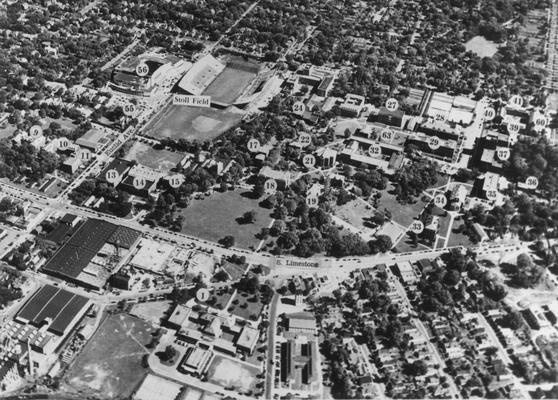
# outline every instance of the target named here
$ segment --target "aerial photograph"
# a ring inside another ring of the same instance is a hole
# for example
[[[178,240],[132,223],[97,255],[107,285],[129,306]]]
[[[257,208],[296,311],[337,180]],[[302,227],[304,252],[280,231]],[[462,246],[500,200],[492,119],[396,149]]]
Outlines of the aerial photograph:
[[[0,399],[111,400],[558,399],[558,0],[0,0]]]

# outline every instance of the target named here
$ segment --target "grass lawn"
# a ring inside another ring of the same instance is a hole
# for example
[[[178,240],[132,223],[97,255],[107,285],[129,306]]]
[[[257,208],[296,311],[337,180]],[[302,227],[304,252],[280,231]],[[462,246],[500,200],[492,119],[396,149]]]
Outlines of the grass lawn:
[[[163,300],[165,301],[147,302],[134,304],[130,313],[154,325],[157,325],[161,323],[161,319],[164,318],[164,314],[171,308],[172,302],[169,300]]]
[[[475,244],[470,240],[468,236],[463,233],[456,233],[455,230],[464,225],[462,221],[455,220],[453,225],[451,231],[448,243],[448,247],[457,246],[470,246]]]
[[[405,227],[409,226],[414,219],[418,216],[420,212],[427,204],[419,196],[414,204],[402,204],[397,201],[396,196],[390,193],[393,191],[393,185],[390,181],[387,186],[387,188],[381,191],[382,195],[378,202],[378,210],[383,212],[385,208],[391,212],[393,221],[402,225]]]
[[[203,95],[211,96],[213,101],[221,102],[226,104],[230,104],[239,97],[246,88],[254,79],[257,75],[256,73],[227,66],[223,71],[206,89],[203,93]]]
[[[81,390],[103,398],[129,398],[147,374],[148,370],[142,367],[141,362],[144,355],[149,353],[144,346],[151,341],[152,326],[146,322],[126,314],[109,315],[93,337],[86,345],[69,370],[64,380],[64,384],[71,391]]]
[[[73,123],[74,122],[70,119],[66,118],[63,117],[59,119],[55,119],[47,117],[46,119],[47,121],[47,125],[45,126],[49,127],[52,122],[54,122],[58,123],[61,127],[63,129],[68,131],[72,131],[77,128],[77,125]]]
[[[140,164],[158,171],[167,172],[176,166],[184,156],[182,153],[174,152],[167,150],[157,150],[146,144],[138,141],[135,141],[125,156],[124,159],[131,161],[135,160]]]
[[[486,39],[482,36],[475,36],[466,43],[465,42],[465,47],[467,51],[471,51],[480,57],[492,57],[498,50],[498,44],[494,42],[490,41]]]
[[[210,297],[208,301],[204,303],[218,309],[223,310],[228,303],[234,292],[234,289],[231,288],[231,290],[225,289],[218,289],[212,292]]]
[[[256,375],[260,373],[259,369],[255,367],[250,367],[245,364],[239,363],[231,359],[216,355],[211,364],[208,371],[208,381],[219,385],[225,388],[231,388],[234,390],[244,393],[255,390],[258,379]]]
[[[190,107],[175,105],[169,105],[156,119],[156,121],[148,126],[145,131],[145,135],[157,138],[166,137],[175,139],[198,140],[202,141],[213,139],[238,123],[242,117],[242,113],[234,113],[229,111],[210,108]]]
[[[241,318],[249,320],[256,320],[260,315],[264,306],[264,304],[259,301],[253,301],[254,295],[247,293],[241,292],[237,292],[237,293],[227,311]]]
[[[354,200],[347,203],[342,206],[334,206],[335,214],[338,217],[352,225],[358,228],[365,228],[364,221],[374,216],[375,213],[372,207],[366,204],[359,200]]]
[[[182,232],[208,240],[217,241],[230,234],[235,237],[235,246],[245,248],[258,245],[259,241],[255,236],[264,227],[268,227],[271,221],[270,210],[259,207],[259,200],[243,196],[244,190],[218,192],[199,200],[194,199],[188,207],[181,212],[185,216]],[[246,211],[255,210],[257,219],[254,223],[246,224],[238,221]]]

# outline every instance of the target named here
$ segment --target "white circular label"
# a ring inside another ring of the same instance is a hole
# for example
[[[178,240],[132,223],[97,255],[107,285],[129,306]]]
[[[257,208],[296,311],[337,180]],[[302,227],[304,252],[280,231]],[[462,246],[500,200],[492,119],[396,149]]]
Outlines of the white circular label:
[[[424,225],[422,221],[416,220],[417,221],[413,221],[409,229],[412,232],[416,234],[418,234],[422,233],[424,229]]]
[[[311,154],[305,154],[303,157],[302,161],[303,165],[307,168],[313,168],[315,165],[316,161],[315,157]]]
[[[484,120],[487,121],[491,121],[495,118],[496,114],[495,108],[489,107],[485,109],[484,116]]]
[[[539,182],[538,178],[534,176],[531,176],[527,178],[525,182],[526,186],[530,189],[535,189],[538,187],[539,183]]]
[[[68,139],[66,138],[59,138],[57,148],[60,150],[65,150],[69,147],[70,143]]]
[[[373,144],[369,147],[368,152],[369,156],[373,157],[377,157],[381,156],[382,153],[381,146],[377,144]]]
[[[134,104],[133,103],[129,103],[125,105],[122,108],[124,115],[129,116],[133,115],[135,112],[136,108]]]
[[[33,125],[29,130],[29,136],[34,138],[42,135],[43,131],[42,127],[38,125]]]
[[[115,184],[120,181],[119,180],[120,176],[117,170],[112,169],[108,171],[107,170],[105,177],[107,182],[112,183],[110,184]]]
[[[507,124],[507,129],[510,134],[515,134],[519,133],[520,129],[521,129],[519,124],[515,122],[511,122]]]
[[[396,111],[399,107],[399,103],[397,99],[393,98],[391,98],[387,100],[385,104],[385,108],[389,111],[392,112]]]
[[[535,127],[539,129],[545,128],[547,124],[547,119],[545,116],[541,115],[539,116],[537,116],[534,121]]]
[[[301,145],[305,147],[311,144],[312,142],[312,138],[310,134],[306,133],[300,133],[299,136],[298,140]]]
[[[133,184],[134,188],[139,190],[143,189],[146,185],[146,179],[143,177],[134,177],[133,180]]]
[[[294,113],[298,115],[302,115],[305,111],[306,106],[305,105],[303,102],[299,101],[298,101],[293,104],[293,113]]]
[[[509,104],[514,107],[522,107],[523,105],[523,98],[519,95],[515,95],[511,97],[509,101]]]
[[[386,142],[388,142],[388,143],[392,141],[394,137],[394,132],[388,129],[386,129],[381,132],[381,139]]]
[[[487,199],[492,200],[496,200],[498,196],[498,191],[494,190],[488,190],[486,193],[486,195]]]
[[[200,288],[196,293],[196,297],[198,301],[202,302],[206,302],[210,297],[210,293],[207,289],[203,288]]]
[[[434,137],[430,137],[428,140],[428,146],[433,150],[440,148],[441,144],[441,139],[435,136]]]
[[[264,185],[264,189],[266,193],[271,194],[275,193],[277,189],[277,184],[276,180],[272,179],[269,179],[265,181]]]
[[[444,208],[447,204],[447,197],[443,194],[439,194],[435,196],[434,201],[435,206],[439,207],[440,208]]]
[[[182,175],[176,174],[171,176],[168,179],[169,184],[172,188],[176,188],[180,187],[184,180],[184,178]]]
[[[507,161],[510,157],[511,153],[509,148],[505,147],[498,147],[496,150],[496,154],[498,159],[502,161]]]
[[[83,148],[79,150],[78,154],[78,158],[83,161],[83,162],[88,161],[92,158],[92,154],[90,150]]]
[[[317,196],[311,195],[306,198],[306,204],[310,207],[317,207],[319,203],[319,200]]]
[[[135,70],[137,75],[141,77],[147,76],[149,72],[149,68],[147,64],[144,62],[142,62],[137,65]]]
[[[261,146],[259,140],[252,138],[254,139],[250,139],[247,144],[247,147],[250,152],[257,152],[260,150]]]
[[[441,113],[438,113],[434,115],[434,121],[441,123],[446,121],[446,115]]]

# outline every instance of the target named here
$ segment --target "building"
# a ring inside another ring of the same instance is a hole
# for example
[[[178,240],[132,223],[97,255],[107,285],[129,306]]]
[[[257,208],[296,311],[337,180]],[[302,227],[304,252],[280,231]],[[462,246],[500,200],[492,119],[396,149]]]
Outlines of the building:
[[[434,215],[429,215],[425,222],[424,231],[420,234],[423,238],[431,243],[435,243],[436,241],[439,230],[439,217]]]
[[[208,349],[203,349],[199,347],[192,346],[188,346],[185,352],[184,356],[180,365],[178,369],[198,377],[204,375],[214,357],[214,355],[212,351]]]
[[[463,185],[458,185],[454,186],[451,192],[449,200],[449,209],[452,211],[456,211],[460,209],[464,203],[469,193],[467,188]]]
[[[61,169],[62,171],[73,175],[74,174],[76,173],[81,165],[81,160],[76,157],[70,157],[65,160],[62,165]]]
[[[97,128],[93,127],[74,142],[81,147],[89,150],[95,153],[102,149],[109,141],[108,134],[104,130]]]
[[[395,270],[405,284],[410,285],[416,284],[419,280],[419,276],[417,272],[413,266],[409,261],[402,261],[404,262],[399,262],[395,264]]]
[[[175,248],[176,247],[170,244],[156,241],[151,239],[144,238],[139,241],[137,247],[137,251],[133,256],[129,263],[130,266],[148,271],[159,274],[163,274],[165,265]]]
[[[288,332],[296,332],[312,334],[316,334],[316,323],[315,318],[312,313],[304,312],[288,314]]]
[[[318,86],[315,91],[317,95],[323,97],[327,97],[329,94],[334,85],[335,79],[333,75],[328,75],[323,78],[320,82]]]
[[[297,174],[287,171],[283,171],[275,170],[267,166],[265,166],[260,169],[259,174],[261,176],[268,179],[274,179],[277,183],[278,188],[281,190],[291,185],[297,178]]]
[[[337,151],[334,150],[329,148],[321,147],[323,148],[318,149],[316,153],[319,165],[323,168],[330,168],[334,167],[336,162],[337,156]]]
[[[236,346],[239,350],[251,355],[253,353],[258,341],[259,337],[259,332],[258,330],[247,325],[242,330],[236,342]]]
[[[46,374],[59,358],[57,352],[69,333],[74,329],[90,307],[91,303],[87,298],[47,284],[35,292],[17,313],[13,320],[3,324],[0,328],[0,379],[4,382],[18,378],[13,372],[13,364],[32,374],[42,375]]]
[[[179,58],[169,55],[163,55],[152,53],[145,53],[139,56],[132,56],[127,58],[115,67],[109,85],[114,90],[129,94],[138,95],[149,95],[163,81],[174,72],[177,72],[184,63]],[[145,64],[148,68],[146,75],[140,77],[136,72],[136,68],[141,64]]]
[[[119,261],[137,242],[141,236],[141,232],[122,226],[118,226],[102,220],[90,219],[81,225],[70,238],[47,262],[41,269],[45,273],[58,277],[70,282],[89,288],[98,290],[102,288],[112,273],[114,268]]]
[[[400,110],[390,111],[385,108],[386,107],[381,107],[377,113],[371,113],[369,117],[368,116],[368,121],[373,122],[380,123],[385,125],[394,127],[399,128],[403,128],[403,120],[405,116],[404,112]]]
[[[309,340],[305,337],[300,337],[295,339],[289,339],[281,343],[280,348],[280,377],[281,389],[302,397],[320,390],[319,373],[319,364],[317,360],[319,349],[316,341]]]
[[[343,115],[351,117],[358,117],[363,109],[365,102],[365,98],[362,96],[354,94],[347,94],[343,103],[338,107]]]
[[[115,158],[109,163],[107,164],[99,174],[97,178],[99,181],[109,183],[116,186],[123,180],[128,172],[132,167],[132,162],[124,159],[119,158]],[[115,179],[108,182],[107,179],[107,171],[116,171],[117,175]]]
[[[155,195],[157,184],[160,178],[164,176],[164,174],[147,167],[138,164],[131,167],[126,176],[119,184],[119,188],[131,194],[145,198]],[[143,187],[136,186],[137,179],[144,183]]]
[[[485,241],[489,239],[489,236],[481,225],[477,223],[473,223],[472,227],[479,243],[483,243]]]

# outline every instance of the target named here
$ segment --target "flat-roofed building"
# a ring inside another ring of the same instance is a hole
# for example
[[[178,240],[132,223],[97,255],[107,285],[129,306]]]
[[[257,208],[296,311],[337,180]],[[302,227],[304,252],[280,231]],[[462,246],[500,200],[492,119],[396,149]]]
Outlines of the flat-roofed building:
[[[245,326],[241,332],[236,342],[236,345],[238,349],[251,355],[256,347],[259,337],[259,330],[256,329],[249,326]]]
[[[316,341],[308,340],[304,336],[297,339],[289,339],[281,343],[280,348],[280,388],[281,392],[286,391],[293,394],[305,397],[320,390],[318,354],[319,350]]]
[[[212,351],[208,349],[203,349],[199,347],[189,346],[186,350],[185,354],[179,368],[186,372],[190,373],[195,376],[200,376],[204,374],[207,370],[210,364],[214,357],[214,355]]]
[[[316,321],[314,315],[310,313],[306,312],[301,312],[287,315],[288,321],[288,332],[297,332],[313,334],[316,333]]]

